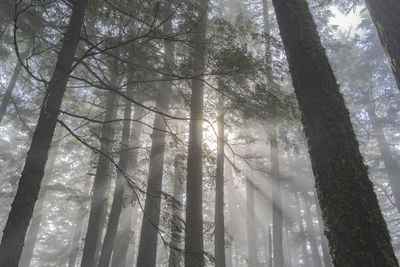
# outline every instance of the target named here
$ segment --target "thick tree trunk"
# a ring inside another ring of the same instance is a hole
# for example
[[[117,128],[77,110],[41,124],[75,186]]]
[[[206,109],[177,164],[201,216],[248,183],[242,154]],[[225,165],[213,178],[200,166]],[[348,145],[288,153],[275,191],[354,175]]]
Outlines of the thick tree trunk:
[[[302,266],[306,267],[311,266],[310,260],[309,259],[309,255],[307,247],[306,234],[304,229],[303,220],[301,213],[301,209],[300,202],[297,192],[296,191],[292,193],[294,193],[296,206],[296,215],[298,220],[299,226],[300,234],[303,239],[301,243],[302,245],[303,259],[304,265]]]
[[[400,2],[397,0],[382,0],[378,1],[374,0],[366,0],[366,4],[374,24],[379,36],[381,43],[387,55],[388,60],[391,68],[395,77],[399,91],[400,89],[400,15]]]
[[[3,119],[6,112],[8,106],[10,102],[12,97],[12,93],[15,87],[17,79],[18,76],[21,71],[22,66],[19,60],[18,60],[12,76],[8,86],[4,95],[2,101],[0,105],[0,123],[1,123]]]
[[[317,197],[316,193],[314,193],[314,200],[316,205],[316,209],[318,221],[319,231],[321,241],[321,245],[323,257],[324,265],[326,267],[332,267],[332,262],[331,257],[329,253],[329,249],[327,240],[324,234],[323,219],[322,221],[321,213]]]
[[[63,132],[61,126],[59,126],[56,131],[52,147],[51,147],[49,155],[49,159],[46,164],[44,177],[42,181],[43,186],[39,193],[38,200],[35,206],[33,216],[26,236],[25,243],[21,256],[21,258],[18,267],[29,267],[33,254],[34,248],[40,228],[43,212],[43,208],[46,197],[47,189],[43,188],[49,180],[53,174],[56,159],[59,147],[59,140],[62,136]]]
[[[318,35],[317,29],[305,0],[273,0],[282,38],[286,52],[295,91],[302,114],[302,120],[308,143],[310,156],[315,177],[318,196],[321,206],[323,217],[327,227],[327,236],[330,243],[332,257],[335,266],[399,266],[394,254],[386,224],[379,207],[367,170],[360,152],[347,109],[325,52]]]
[[[311,213],[309,197],[307,192],[301,192],[305,202],[305,217],[307,233],[311,248],[313,266],[316,267],[322,267],[321,261],[318,249],[318,245],[317,245],[315,232],[313,226],[312,216]]]
[[[248,255],[248,263],[249,267],[255,267],[258,265],[257,248],[256,228],[255,225],[255,211],[254,192],[254,188],[253,183],[248,177],[246,180],[246,200],[247,206],[246,210],[247,214],[246,222],[247,230]]]
[[[101,242],[102,235],[101,234],[106,210],[106,196],[109,183],[110,167],[110,162],[106,155],[109,155],[112,147],[112,141],[114,137],[114,132],[111,123],[104,123],[101,130],[100,147],[101,153],[99,154],[96,172],[93,185],[93,193],[89,216],[88,225],[82,259],[81,266],[84,267],[91,267],[96,266],[96,251]],[[114,117],[116,107],[115,103],[116,95],[111,89],[108,93],[106,108],[106,112],[104,121],[111,121]]]
[[[188,155],[187,165],[186,212],[185,245],[185,254],[184,263],[186,267],[204,267],[204,261],[203,235],[202,188],[202,144],[203,104],[204,100],[203,91],[203,82],[195,78],[192,82],[192,90],[190,108],[190,121],[189,132]],[[194,33],[193,44],[197,47],[192,52],[193,68],[196,70],[194,74],[202,75],[205,69],[205,62],[204,57],[206,45],[207,16],[208,12],[208,0],[202,0],[198,2],[198,15],[196,27]]]
[[[225,258],[225,237],[224,214],[224,144],[225,140],[224,135],[224,97],[221,95],[218,100],[218,129],[217,152],[217,161],[216,178],[215,201],[215,261],[216,267],[226,267]]]
[[[132,227],[132,220],[137,221],[136,214],[132,210],[137,209],[133,203],[135,202],[135,198],[131,191],[132,189],[125,182],[124,197],[125,203],[121,212],[119,223],[120,227],[117,233],[117,241],[114,245],[111,267],[118,267],[133,266],[133,263],[127,266],[127,255],[130,242],[134,237],[136,226],[136,222]],[[139,122],[133,122],[130,140],[131,142],[129,153],[128,173],[133,176],[136,169],[140,144],[140,138],[143,124]],[[135,106],[134,119],[139,120],[144,116],[144,108],[137,106]],[[133,255],[129,255],[130,258],[133,258]]]
[[[68,76],[72,66],[76,48],[78,44],[85,11],[87,4],[87,0],[73,1],[73,10],[68,27],[64,36],[63,42],[51,80],[48,86],[48,91],[41,110],[36,128],[32,138],[31,146],[28,152],[24,168],[19,183],[17,192],[4,230],[0,247],[0,266],[12,267],[17,266],[22,252],[25,237],[38,195],[52,139],[56,125],[59,111],[66,87]]]
[[[114,190],[113,199],[111,210],[108,221],[107,228],[103,243],[98,265],[100,267],[108,267],[110,262],[112,250],[113,250],[119,220],[122,208],[124,192],[125,176],[127,174],[129,159],[129,144],[131,121],[130,121],[132,113],[132,104],[129,100],[125,100],[124,119],[122,134],[122,139],[120,149],[120,153],[119,168],[117,171],[116,185]]]

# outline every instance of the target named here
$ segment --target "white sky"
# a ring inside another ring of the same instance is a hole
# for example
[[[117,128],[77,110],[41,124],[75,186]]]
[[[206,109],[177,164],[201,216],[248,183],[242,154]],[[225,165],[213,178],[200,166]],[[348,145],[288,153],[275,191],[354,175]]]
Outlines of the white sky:
[[[339,30],[346,31],[350,29],[356,30],[357,26],[360,24],[361,20],[360,13],[361,9],[357,9],[354,11],[352,11],[347,14],[344,14],[337,9],[336,7],[332,7],[331,10],[335,17],[334,17],[330,19],[330,23],[339,26]]]

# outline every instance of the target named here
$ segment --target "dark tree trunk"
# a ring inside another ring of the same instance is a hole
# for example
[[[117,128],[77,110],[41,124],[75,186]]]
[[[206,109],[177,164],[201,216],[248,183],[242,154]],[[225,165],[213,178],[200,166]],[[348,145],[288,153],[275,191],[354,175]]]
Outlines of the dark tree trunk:
[[[111,123],[104,123],[101,130],[100,149],[103,152],[98,155],[98,160],[96,172],[93,185],[93,192],[90,210],[87,230],[81,265],[83,267],[91,267],[96,266],[96,251],[100,245],[102,236],[101,235],[105,216],[106,202],[106,196],[109,183],[110,167],[110,162],[106,155],[109,155],[112,147],[112,141],[114,137],[114,132]],[[115,101],[116,95],[111,89],[108,93],[106,108],[106,112],[104,120],[105,122],[110,121],[114,118],[115,110]]]
[[[248,177],[246,180],[246,200],[247,206],[246,210],[247,214],[246,222],[247,230],[248,255],[248,263],[249,267],[256,267],[258,263],[257,250],[256,228],[255,225],[255,211],[254,192],[254,188],[253,183]]]
[[[64,36],[63,42],[51,80],[48,86],[48,94],[44,100],[35,131],[32,138],[31,146],[28,152],[24,168],[19,183],[17,192],[13,202],[3,234],[0,246],[0,266],[17,267],[21,255],[27,230],[33,213],[35,203],[38,197],[41,183],[52,139],[56,125],[60,107],[65,91],[69,73],[72,66],[76,48],[78,44],[85,11],[87,4],[87,0],[73,1],[73,10],[68,27]]]
[[[155,267],[157,256],[157,246],[158,230],[160,217],[162,185],[164,163],[164,159],[166,132],[166,123],[161,115],[155,114],[153,133],[151,137],[152,141],[151,153],[150,154],[149,175],[147,187],[146,197],[139,244],[137,263],[137,267]],[[156,106],[158,112],[168,113],[172,90],[172,81],[166,81],[163,85],[156,99]],[[165,49],[164,58],[164,69],[166,73],[172,73],[174,66],[174,48],[173,43],[169,41],[165,41],[164,45]],[[172,21],[170,19],[164,23],[164,29],[166,34],[172,33]],[[171,14],[171,6],[164,6],[166,14]],[[164,78],[168,79],[168,75]]]
[[[363,161],[343,97],[340,93],[339,88],[318,34],[317,29],[305,0],[273,0],[282,38],[286,52],[295,91],[302,114],[302,121],[307,139],[312,166],[315,177],[318,196],[321,206],[323,217],[327,227],[327,236],[330,243],[332,257],[335,266],[399,266],[394,254],[386,224],[383,217],[371,182],[368,177],[367,169]]]
[[[56,159],[59,147],[59,140],[62,136],[63,132],[61,127],[58,127],[55,134],[53,144],[50,150],[49,159],[46,164],[45,170],[45,174],[42,181],[43,186],[39,193],[38,200],[35,206],[33,216],[26,236],[25,243],[21,256],[21,258],[18,267],[29,267],[33,254],[35,244],[37,240],[43,213],[43,208],[46,197],[47,189],[43,188],[49,180],[53,174]]]
[[[125,203],[121,213],[119,221],[120,229],[117,233],[117,241],[114,245],[111,267],[118,267],[133,266],[133,263],[127,266],[127,255],[130,242],[134,237],[135,232],[134,231],[135,227],[132,226],[132,219],[137,221],[136,216],[132,211],[137,208],[133,205],[135,197],[131,194],[131,190],[126,183],[125,185],[124,196]],[[140,138],[143,124],[139,122],[133,122],[132,125],[131,137],[130,138],[131,142],[129,153],[128,173],[133,176],[137,165],[138,155],[140,144]],[[143,107],[135,106],[134,119],[139,120],[143,117],[144,113]],[[133,258],[133,255],[129,255],[129,259]]]
[[[225,258],[225,237],[224,214],[224,144],[225,140],[224,135],[224,97],[221,95],[218,100],[218,130],[217,153],[217,167],[216,172],[215,207],[215,259],[216,267],[226,267]]]
[[[307,233],[311,248],[313,266],[316,267],[322,267],[320,256],[318,250],[318,244],[317,246],[315,231],[314,231],[312,218],[310,206],[310,202],[309,197],[307,192],[301,192],[305,202],[305,217]]]
[[[391,68],[395,77],[399,91],[400,89],[400,15],[400,2],[397,0],[382,0],[378,1],[374,0],[366,0],[366,4],[374,24],[379,36],[381,43],[387,55],[388,60]]]
[[[281,185],[279,173],[279,159],[277,137],[276,129],[273,130],[269,137],[270,138],[271,158],[271,165],[272,187],[273,209],[273,256],[274,267],[284,267],[283,251],[283,247],[282,216],[282,210],[281,189]]]
[[[325,267],[332,267],[332,261],[329,253],[329,249],[327,240],[324,234],[323,219],[322,221],[321,213],[317,197],[316,193],[314,193],[314,200],[316,205],[316,209],[318,221],[319,231],[321,241],[321,245],[323,257],[323,259]]]
[[[300,234],[303,240],[302,241],[302,248],[304,265],[302,265],[306,267],[311,266],[311,264],[309,259],[309,255],[307,247],[306,235],[304,230],[303,219],[301,214],[301,210],[300,201],[297,193],[296,191],[294,192],[296,207],[296,215],[298,220],[299,226]]]
[[[182,232],[184,227],[182,219],[182,207],[184,184],[184,173],[183,166],[185,157],[184,153],[176,152],[174,163],[174,182],[173,197],[174,199],[172,205],[171,233],[170,250],[168,265],[170,267],[181,266],[181,251]],[[179,133],[179,129],[177,132]]]
[[[185,245],[185,254],[184,263],[186,267],[204,267],[204,261],[203,235],[202,188],[202,142],[203,104],[204,100],[203,91],[203,82],[195,78],[192,82],[192,90],[190,108],[190,121],[189,132],[188,155],[187,165],[186,212]],[[208,12],[208,0],[202,0],[198,2],[198,13],[197,24],[194,33],[193,44],[197,47],[192,52],[192,63],[195,70],[195,74],[202,75],[205,69],[205,62],[204,57],[206,45],[207,16]]]
[[[22,65],[21,65],[20,61],[18,61],[8,86],[4,95],[2,101],[0,105],[0,123],[1,123],[3,119],[6,112],[8,106],[10,102],[12,97],[12,93],[15,87],[17,79],[18,76],[21,71],[21,69]]]
[[[107,228],[103,243],[98,265],[100,267],[108,267],[110,262],[112,252],[114,245],[119,220],[122,208],[124,192],[124,186],[125,175],[127,174],[129,158],[129,144],[131,121],[130,121],[132,113],[132,103],[126,99],[125,102],[124,116],[124,120],[122,132],[122,140],[120,148],[120,153],[119,168],[117,171],[116,185],[114,190],[113,199],[111,210],[108,221]]]

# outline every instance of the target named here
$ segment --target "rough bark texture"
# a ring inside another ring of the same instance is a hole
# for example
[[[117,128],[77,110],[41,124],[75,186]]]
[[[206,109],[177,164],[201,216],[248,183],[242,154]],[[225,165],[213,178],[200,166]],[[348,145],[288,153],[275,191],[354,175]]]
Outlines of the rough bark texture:
[[[366,0],[367,7],[372,18],[374,24],[377,31],[383,47],[387,55],[389,63],[395,77],[399,91],[400,89],[400,15],[400,2],[397,0]]]
[[[204,100],[203,91],[203,82],[194,78],[192,81],[192,90],[190,106],[190,117],[189,134],[188,153],[187,168],[186,209],[185,248],[185,254],[184,263],[186,267],[200,267],[204,266],[203,232],[202,191],[202,142],[203,104]],[[192,52],[193,67],[196,74],[200,75],[204,72],[205,68],[204,56],[206,43],[206,38],[208,6],[208,0],[200,0],[198,3],[198,21],[195,29],[193,33],[194,35],[193,42],[196,47]]]
[[[110,123],[104,123],[101,130],[100,147],[101,153],[99,154],[96,172],[93,185],[93,192],[89,216],[88,225],[82,259],[81,266],[84,267],[91,267],[96,266],[96,251],[102,237],[101,233],[101,229],[103,226],[103,220],[105,216],[106,198],[108,183],[110,172],[110,160],[105,156],[110,154],[114,132]],[[104,121],[110,121],[114,118],[115,110],[115,101],[116,95],[111,89],[108,94]]]
[[[317,29],[305,0],[273,0],[280,30],[287,56],[294,87],[302,115],[302,121],[307,139],[318,195],[323,217],[327,227],[327,236],[330,243],[331,253],[335,266],[399,266],[394,254],[386,224],[384,220],[365,165],[358,146],[347,109],[317,32]]]
[[[319,232],[320,235],[322,252],[324,264],[325,267],[332,267],[332,261],[331,257],[329,253],[329,248],[327,240],[324,234],[324,229],[323,222],[319,205],[316,193],[314,193],[315,197],[314,195],[315,200],[317,216],[318,220]]]
[[[313,222],[311,212],[310,202],[309,197],[307,192],[302,192],[302,195],[304,199],[305,203],[305,214],[306,228],[308,238],[310,243],[311,249],[313,266],[316,267],[322,267],[320,256],[318,250],[318,246],[316,241],[316,237],[313,225]]]
[[[248,263],[249,267],[255,267],[258,265],[257,248],[256,228],[255,225],[255,207],[254,192],[254,188],[253,184],[251,180],[247,178],[246,181],[246,202],[247,206],[246,209],[247,219],[246,217],[248,251]]]
[[[22,64],[21,66],[21,64],[19,60],[13,72],[13,74],[10,81],[2,100],[1,104],[0,105],[0,123],[1,123],[3,119],[6,112],[8,106],[12,97],[12,93],[15,87],[17,79],[18,76],[21,71]]]
[[[87,0],[73,1],[73,10],[68,27],[64,36],[63,42],[52,77],[48,86],[47,94],[44,100],[37,125],[32,138],[31,146],[28,152],[24,168],[22,172],[18,187],[6,225],[3,231],[2,240],[0,246],[0,266],[12,267],[17,266],[21,255],[25,237],[39,192],[49,151],[52,138],[54,133],[61,104],[65,91],[69,73],[72,66],[76,48],[78,44],[85,11],[87,4]]]
[[[129,158],[129,144],[130,132],[132,109],[132,104],[129,100],[125,100],[124,119],[122,134],[122,140],[120,148],[120,158],[117,173],[116,185],[114,190],[113,199],[111,210],[108,221],[107,228],[103,243],[98,265],[100,267],[108,267],[109,265],[113,248],[119,221],[120,215],[122,208],[124,192],[124,184],[125,176],[127,173]]]
[[[224,109],[223,111],[224,103],[224,97],[221,95],[218,100],[218,130],[217,153],[217,161],[216,178],[215,201],[215,261],[216,267],[226,267],[225,258],[225,241],[224,210],[224,144],[225,140],[224,135]]]

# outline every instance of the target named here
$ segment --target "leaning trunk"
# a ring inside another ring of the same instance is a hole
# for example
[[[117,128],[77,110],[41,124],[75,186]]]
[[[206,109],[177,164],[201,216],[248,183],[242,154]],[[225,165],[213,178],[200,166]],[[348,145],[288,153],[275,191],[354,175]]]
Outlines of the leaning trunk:
[[[32,137],[31,147],[28,152],[24,168],[22,172],[17,191],[3,233],[2,240],[0,246],[0,266],[5,266],[10,267],[17,266],[22,252],[25,237],[33,212],[36,200],[37,200],[52,139],[58,118],[60,106],[65,92],[69,74],[72,66],[76,48],[78,44],[85,11],[88,0],[73,1],[73,9],[69,24],[63,39],[63,42],[51,80],[48,86],[47,94],[44,100],[35,131]]]
[[[6,90],[6,92],[0,105],[0,123],[1,123],[3,119],[6,112],[8,106],[10,102],[12,97],[12,93],[15,87],[17,79],[18,76],[21,71],[21,68],[22,66],[20,61],[18,61],[16,66],[15,68],[9,84]]]
[[[309,151],[316,182],[316,186],[324,220],[327,227],[327,236],[330,243],[332,257],[335,266],[399,266],[394,254],[386,224],[380,210],[376,196],[365,165],[351,124],[350,117],[324,49],[321,42],[306,0],[273,0],[281,35],[286,52],[295,91],[302,114],[302,121],[307,139]]]
[[[381,43],[385,51],[391,68],[395,77],[399,91],[400,89],[400,15],[400,2],[397,0],[382,0],[378,1],[374,0],[366,0],[366,4],[374,24],[379,36]]]

